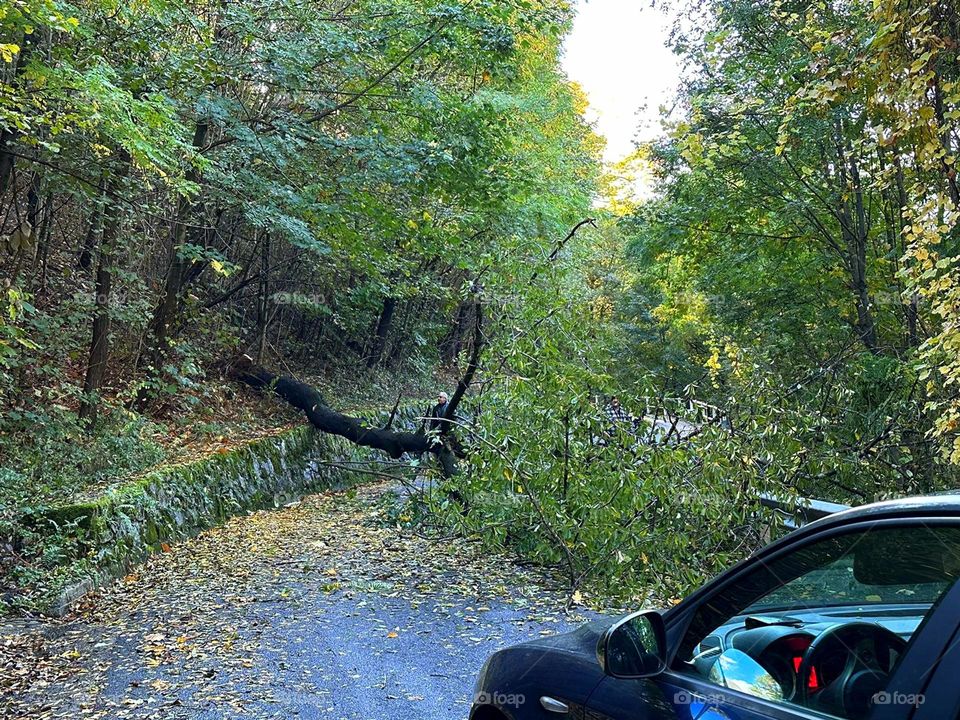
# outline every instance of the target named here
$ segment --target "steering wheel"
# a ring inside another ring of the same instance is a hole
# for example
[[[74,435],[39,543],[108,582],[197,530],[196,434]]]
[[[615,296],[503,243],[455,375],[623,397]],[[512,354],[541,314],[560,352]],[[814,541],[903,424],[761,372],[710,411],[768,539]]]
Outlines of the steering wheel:
[[[832,625],[819,634],[805,652],[797,670],[799,691],[797,700],[807,707],[854,719],[865,717],[871,708],[871,699],[886,687],[893,667],[892,653],[902,654],[908,643],[900,636],[877,624],[859,621]],[[844,658],[843,666],[838,675],[824,680],[822,670],[823,660],[840,656]],[[812,688],[810,680],[819,676],[821,684]]]

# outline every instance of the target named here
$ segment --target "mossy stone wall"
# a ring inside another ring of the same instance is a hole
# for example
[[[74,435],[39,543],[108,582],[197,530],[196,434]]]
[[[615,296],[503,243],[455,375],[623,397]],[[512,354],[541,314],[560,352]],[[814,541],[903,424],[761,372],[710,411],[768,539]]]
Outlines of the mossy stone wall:
[[[281,506],[313,491],[346,486],[364,477],[343,467],[370,458],[372,451],[354,445],[341,438],[319,433],[307,425],[187,463],[157,470],[142,477],[107,488],[93,495],[44,511],[32,519],[37,527],[66,533],[75,540],[72,553],[62,569],[62,588],[53,593],[46,604],[50,614],[62,614],[81,596],[101,583],[125,573],[130,566],[163,547],[249,510]]]

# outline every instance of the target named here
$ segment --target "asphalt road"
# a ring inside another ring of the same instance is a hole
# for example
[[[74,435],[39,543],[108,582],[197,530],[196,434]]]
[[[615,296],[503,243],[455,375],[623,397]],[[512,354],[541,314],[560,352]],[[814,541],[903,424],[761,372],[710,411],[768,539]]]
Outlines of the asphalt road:
[[[243,517],[172,548],[91,600],[75,617],[60,622],[0,627],[0,643],[12,654],[17,687],[4,693],[0,679],[0,718],[332,718],[372,720],[448,720],[467,717],[476,673],[490,652],[529,638],[569,630],[594,613],[565,612],[567,597],[550,579],[458,540],[433,541],[414,536],[385,521],[381,500],[385,487],[376,485],[357,492],[312,496],[296,507]]]

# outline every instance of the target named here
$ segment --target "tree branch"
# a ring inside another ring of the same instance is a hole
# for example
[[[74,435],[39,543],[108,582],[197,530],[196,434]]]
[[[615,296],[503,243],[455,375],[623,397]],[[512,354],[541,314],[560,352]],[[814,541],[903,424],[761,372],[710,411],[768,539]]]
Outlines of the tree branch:
[[[475,305],[475,317],[473,347],[466,371],[460,380],[454,393],[447,405],[444,415],[445,419],[452,420],[459,405],[470,386],[478,368],[480,357],[485,346],[485,339],[483,335],[483,306],[478,296]],[[442,434],[446,434],[450,426],[446,423],[441,425]]]
[[[258,365],[248,356],[244,355],[233,363],[228,372],[229,376],[258,389],[271,389],[279,396],[293,406],[303,411],[312,425],[320,431],[340,436],[358,445],[385,451],[391,458],[398,459],[405,453],[437,452],[436,444],[425,434],[393,431],[371,428],[358,419],[338,412],[328,406],[320,393],[313,387],[288,377],[276,375]]]

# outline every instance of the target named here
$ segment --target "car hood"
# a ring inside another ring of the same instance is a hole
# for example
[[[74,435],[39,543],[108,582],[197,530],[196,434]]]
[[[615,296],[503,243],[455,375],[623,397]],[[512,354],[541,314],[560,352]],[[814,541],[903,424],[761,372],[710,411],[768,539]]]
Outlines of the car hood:
[[[523,643],[521,647],[533,647],[567,652],[588,657],[592,660],[596,658],[597,645],[603,633],[620,618],[602,618],[585,624],[574,631],[557,635],[542,637]]]
[[[539,638],[498,651],[487,660],[478,677],[476,692],[494,697],[516,695],[526,697],[539,697],[544,694],[559,698],[571,706],[583,706],[591,693],[604,677],[596,655],[597,644],[603,632],[615,622],[616,618],[606,618],[587,623],[572,632]]]

